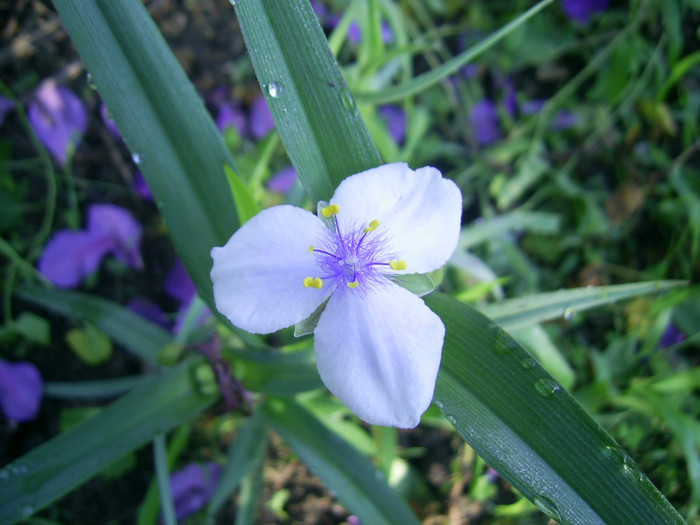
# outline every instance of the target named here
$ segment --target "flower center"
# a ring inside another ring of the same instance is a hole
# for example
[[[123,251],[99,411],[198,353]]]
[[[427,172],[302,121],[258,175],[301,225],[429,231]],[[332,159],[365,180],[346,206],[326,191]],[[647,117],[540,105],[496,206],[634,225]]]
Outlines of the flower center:
[[[315,254],[318,267],[322,275],[314,277],[306,277],[303,282],[304,287],[320,289],[324,286],[324,282],[328,281],[339,289],[345,288],[367,290],[373,285],[387,282],[383,270],[403,270],[407,268],[406,262],[401,259],[397,259],[387,250],[385,241],[382,235],[376,231],[379,225],[379,220],[372,220],[368,225],[359,227],[346,225],[341,229],[338,218],[340,208],[336,203],[320,209],[321,215],[327,219],[332,226],[321,241],[319,247],[311,246],[308,250]]]

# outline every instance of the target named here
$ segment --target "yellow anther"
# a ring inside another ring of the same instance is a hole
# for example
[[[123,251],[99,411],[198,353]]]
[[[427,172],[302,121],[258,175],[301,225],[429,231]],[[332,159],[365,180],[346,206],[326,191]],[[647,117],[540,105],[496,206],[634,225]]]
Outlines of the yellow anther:
[[[400,259],[396,261],[390,261],[389,264],[392,270],[404,270],[408,267],[405,261],[401,259]]]
[[[359,282],[357,281],[347,282],[347,286],[352,289],[356,288],[359,284]]]
[[[339,205],[335,204],[331,204],[331,205],[325,207],[321,209],[321,214],[326,218],[330,218],[330,217],[339,213],[340,209]]]
[[[313,252],[315,248],[314,244],[313,246],[312,244],[309,248],[309,252],[312,253],[313,253]]]
[[[364,232],[368,232],[376,230],[379,225],[380,224],[378,220],[372,220],[367,228],[364,229]]]
[[[318,277],[314,278],[310,277],[306,277],[303,281],[303,285],[307,288],[311,287],[312,288],[321,289],[323,285],[323,283],[322,279]]]

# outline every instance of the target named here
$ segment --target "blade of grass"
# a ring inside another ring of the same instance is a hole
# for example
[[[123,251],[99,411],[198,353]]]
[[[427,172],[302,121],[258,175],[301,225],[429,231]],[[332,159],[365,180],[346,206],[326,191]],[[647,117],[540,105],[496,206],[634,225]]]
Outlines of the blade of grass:
[[[213,246],[222,246],[239,225],[237,213],[223,170],[223,165],[235,166],[221,136],[199,97],[140,0],[55,0],[55,6],[102,97],[146,179],[174,239],[180,255],[202,298],[213,308],[212,286],[209,277],[211,265],[210,252]]]
[[[552,519],[572,525],[648,523],[661,524],[682,524],[683,520],[618,444],[505,332],[476,310],[443,294],[431,294],[425,301],[442,319],[447,329],[441,368],[436,388],[435,401],[456,429],[487,462]]]
[[[156,364],[159,350],[174,342],[171,334],[152,322],[146,320],[124,307],[110,301],[78,292],[55,289],[44,289],[33,287],[18,287],[15,291],[16,295],[27,301],[45,308],[53,312],[66,316],[72,316],[95,325],[114,340],[142,358]]]
[[[511,299],[499,303],[487,304],[479,307],[480,311],[507,330],[515,329],[558,318],[569,318],[579,312],[600,306],[613,303],[624,299],[650,293],[657,293],[688,284],[683,281],[654,281],[617,285],[592,287],[564,290]]]
[[[314,415],[290,398],[274,398],[270,397],[262,408],[264,416],[270,424],[301,458],[326,484],[329,488],[336,491],[340,501],[364,523],[370,523],[374,525],[402,523],[406,525],[420,523],[408,507],[388,485],[381,474],[368,459],[322,424]]]
[[[0,523],[12,524],[40,510],[89,479],[112,462],[149,441],[156,435],[169,430],[193,418],[213,403],[217,397],[204,395],[196,388],[192,379],[192,368],[201,364],[202,360],[190,360],[153,379],[146,384],[136,388],[81,424],[41,445],[0,471]]]
[[[377,91],[357,92],[353,93],[358,101],[377,104],[384,104],[401,100],[419,93],[429,88],[455,73],[462,67],[493,46],[553,2],[553,0],[542,0],[527,11],[488,37],[482,40],[477,44],[438,67],[433,69],[399,85]]]
[[[337,185],[347,176],[381,164],[382,160],[367,131],[354,100],[334,59],[310,3],[306,1],[255,0],[235,2],[235,8],[257,76],[285,146],[302,182],[314,202],[330,199]]]

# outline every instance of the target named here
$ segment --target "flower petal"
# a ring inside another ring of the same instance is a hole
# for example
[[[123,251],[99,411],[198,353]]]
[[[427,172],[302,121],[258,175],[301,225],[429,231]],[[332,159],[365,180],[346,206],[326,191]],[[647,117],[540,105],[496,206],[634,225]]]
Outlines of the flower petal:
[[[392,283],[365,295],[342,290],[332,296],[315,331],[315,349],[320,375],[327,387],[361,419],[371,424],[411,428],[419,424],[421,415],[431,403],[439,367],[444,336],[444,324],[417,296]]]
[[[37,134],[46,147],[58,162],[63,166],[67,161],[69,149],[77,144],[87,128],[87,111],[81,100],[69,89],[63,86],[58,86],[53,80],[46,80],[37,90],[35,99],[30,103],[28,110],[29,119]]]
[[[40,372],[32,363],[24,362],[12,363],[0,360],[0,406],[8,418],[17,421],[29,421],[34,419],[38,413],[43,395],[43,382]]]
[[[235,326],[254,333],[270,333],[301,321],[310,315],[333,291],[328,285],[320,289],[311,287],[305,288],[303,282],[306,277],[320,277],[314,254],[308,249],[321,237],[324,227],[321,221],[310,212],[284,204],[264,210],[244,224],[231,238],[224,247],[212,249],[214,262],[211,275],[217,309],[229,318]]]
[[[88,214],[88,231],[97,234],[109,236],[113,242],[112,253],[125,264],[135,269],[143,269],[143,263],[140,248],[142,228],[129,211],[121,207],[109,204],[94,204],[89,207]]]
[[[85,278],[97,270],[103,257],[113,248],[113,240],[108,236],[92,232],[69,230],[61,230],[54,235],[46,245],[38,262],[39,271],[56,286],[70,288],[78,286]]]
[[[407,261],[407,273],[425,273],[441,267],[449,258],[456,248],[459,235],[462,207],[462,198],[459,189],[451,180],[443,178],[437,168],[427,167],[412,171],[406,163],[396,163],[382,166],[365,171],[345,179],[336,190],[331,202],[340,206],[339,221],[347,221],[355,225],[369,224],[371,220],[379,220],[378,234],[382,234],[386,237],[387,251],[395,253],[397,257]]]

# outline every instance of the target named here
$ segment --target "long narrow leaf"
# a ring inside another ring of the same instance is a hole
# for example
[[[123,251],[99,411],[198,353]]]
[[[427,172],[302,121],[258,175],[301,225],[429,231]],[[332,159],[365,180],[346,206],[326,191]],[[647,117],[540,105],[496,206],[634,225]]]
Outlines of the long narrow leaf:
[[[369,135],[354,101],[333,57],[321,28],[308,0],[254,0],[235,2],[235,8],[257,76],[289,155],[313,201],[329,199],[337,185],[347,176],[381,164],[381,158]]]
[[[592,287],[556,291],[512,299],[479,307],[480,311],[507,330],[514,329],[558,318],[564,318],[568,319],[576,313],[593,308],[643,294],[661,292],[676,287],[687,285],[685,281],[654,281],[619,285]]]
[[[435,394],[435,402],[469,444],[502,475],[549,516],[564,524],[588,524],[627,525],[631,523],[680,524],[684,521],[617,443],[549,376],[529,356],[508,334],[476,310],[442,294],[432,294],[425,301],[442,318],[447,330],[441,368]]]
[[[109,464],[151,440],[155,435],[165,432],[191,419],[212,404],[216,398],[200,393],[193,384],[191,370],[200,360],[184,363],[134,390],[80,425],[34,449],[0,471],[0,523],[11,524],[38,511],[92,477]]]
[[[213,307],[212,287],[209,277],[211,262],[209,254],[213,246],[223,245],[238,226],[238,218],[223,170],[224,164],[234,165],[222,138],[198,95],[184,73],[140,0],[55,0],[55,5],[75,45],[146,179],[167,222],[181,257],[197,287],[199,295]]]
[[[173,341],[172,335],[157,325],[137,315],[126,308],[107,300],[77,292],[66,290],[22,287],[17,289],[15,293],[24,300],[43,307],[53,312],[66,316],[72,316],[86,322],[93,324],[117,342],[146,360],[157,364],[158,352]]]
[[[366,457],[362,456],[357,450],[328,429],[309,412],[290,398],[270,398],[263,408],[266,417],[271,425],[302,459],[326,484],[329,488],[336,491],[340,501],[364,523],[375,525],[400,523],[404,525],[417,524],[418,520],[408,507],[388,485],[382,478],[381,474]]]

